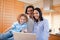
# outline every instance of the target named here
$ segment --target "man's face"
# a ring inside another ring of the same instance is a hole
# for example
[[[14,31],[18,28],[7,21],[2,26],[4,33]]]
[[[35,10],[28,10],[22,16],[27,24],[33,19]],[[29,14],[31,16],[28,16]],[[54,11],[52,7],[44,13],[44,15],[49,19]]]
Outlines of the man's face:
[[[31,16],[33,15],[33,9],[32,8],[28,8],[27,11],[28,15]]]

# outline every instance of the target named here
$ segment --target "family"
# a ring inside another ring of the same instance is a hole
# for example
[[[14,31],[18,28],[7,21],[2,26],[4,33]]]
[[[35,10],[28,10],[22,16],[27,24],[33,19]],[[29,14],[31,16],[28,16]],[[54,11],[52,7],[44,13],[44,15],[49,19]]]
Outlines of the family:
[[[41,9],[37,7],[38,8],[34,8],[34,6],[30,5],[26,7],[25,14],[20,14],[17,19],[17,21],[12,24],[11,29],[7,32],[0,35],[0,40],[14,40],[13,34],[14,32],[18,32],[31,33],[35,33],[37,38],[36,40],[48,40],[49,34],[49,27],[48,20],[43,18]]]

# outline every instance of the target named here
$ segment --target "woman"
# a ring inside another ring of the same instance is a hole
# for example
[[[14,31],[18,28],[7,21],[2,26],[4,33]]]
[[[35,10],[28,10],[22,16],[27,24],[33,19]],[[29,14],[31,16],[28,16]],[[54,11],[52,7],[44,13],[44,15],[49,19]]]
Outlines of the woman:
[[[37,40],[48,40],[49,34],[49,30],[48,21],[42,17],[42,13],[40,9],[39,8],[35,8],[34,11],[34,28],[33,33],[35,33],[37,38]]]
[[[28,19],[28,23],[27,21],[28,25],[27,32],[30,33],[32,33],[33,29],[33,26],[34,22],[33,18],[34,6],[30,5],[26,7],[25,14],[26,12]]]
[[[13,35],[14,32],[23,32],[21,31],[26,32],[27,32],[27,23],[28,19],[26,15],[24,14],[22,14],[18,16],[17,20],[18,21],[14,23],[9,31],[5,33],[0,35],[0,40],[14,40]]]

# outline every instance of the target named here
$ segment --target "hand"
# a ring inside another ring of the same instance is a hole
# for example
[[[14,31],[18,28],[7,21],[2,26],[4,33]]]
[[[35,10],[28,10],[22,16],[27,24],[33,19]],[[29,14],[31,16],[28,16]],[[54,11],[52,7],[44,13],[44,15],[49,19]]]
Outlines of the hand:
[[[21,31],[24,33],[27,33],[27,29]]]

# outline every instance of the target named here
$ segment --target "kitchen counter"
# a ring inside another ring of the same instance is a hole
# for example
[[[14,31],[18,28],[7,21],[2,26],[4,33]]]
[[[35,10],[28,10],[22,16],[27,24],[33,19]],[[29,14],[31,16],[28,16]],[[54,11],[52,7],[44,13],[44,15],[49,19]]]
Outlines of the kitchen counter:
[[[50,34],[49,40],[60,40],[60,34]]]

